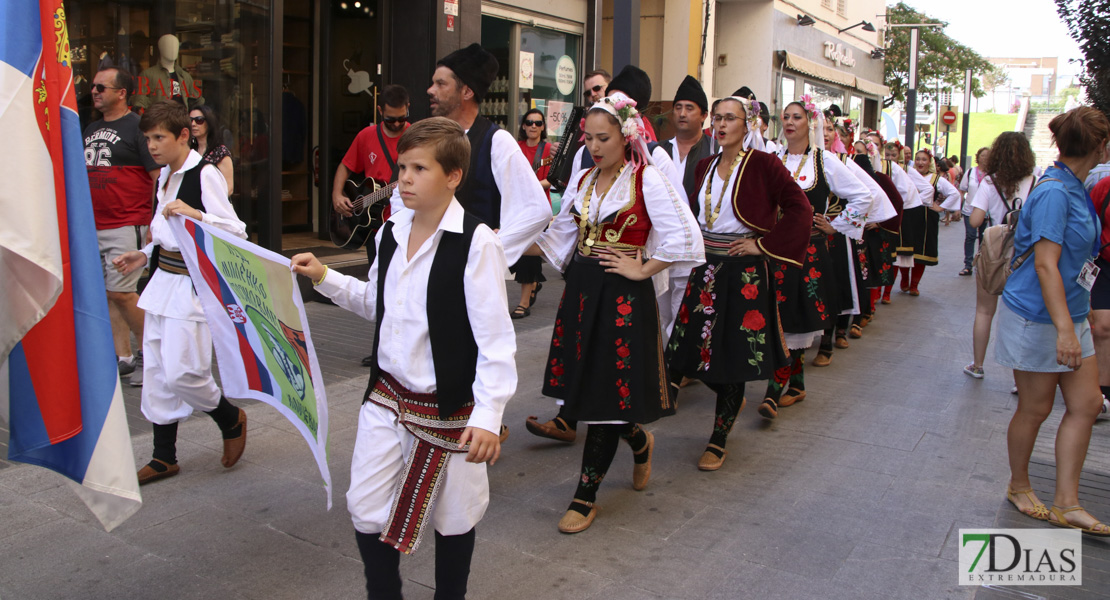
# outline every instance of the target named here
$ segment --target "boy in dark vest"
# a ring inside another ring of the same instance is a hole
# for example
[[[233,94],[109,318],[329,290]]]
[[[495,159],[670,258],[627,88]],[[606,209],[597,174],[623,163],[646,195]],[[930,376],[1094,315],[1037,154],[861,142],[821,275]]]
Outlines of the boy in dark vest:
[[[245,412],[227,401],[214,381],[211,370],[212,336],[175,238],[166,219],[175,215],[187,216],[246,239],[246,226],[237,216],[229,200],[226,180],[217,168],[202,161],[200,155],[189,148],[190,122],[186,108],[177,102],[161,101],[147,109],[139,122],[151,156],[162,167],[157,182],[157,209],[149,229],[153,242],[141,250],[124,253],[113,261],[118,271],[126,275],[144,266],[157,249],[157,265],[137,305],[145,311],[143,348],[144,378],[141,405],[144,416],[153,423],[154,458],[137,473],[140,485],[178,474],[176,443],[178,423],[184,420],[196,409],[206,412],[219,426],[223,439],[222,466],[233,467],[244,451],[247,429]]]
[[[401,599],[399,555],[415,550],[428,524],[436,531],[436,599],[464,599],[477,525],[489,504],[486,462],[493,464],[500,454],[499,432],[503,410],[516,388],[515,333],[508,312],[503,272],[508,268],[500,240],[489,227],[465,211],[455,196],[468,171],[470,146],[461,125],[447,118],[435,117],[413,124],[398,142],[399,192],[407,210],[395,212],[376,235],[378,250],[366,283],[327,269],[310,253],[292,257],[293,271],[310,278],[319,291],[342,307],[375,322],[374,363],[360,415],[347,498],[366,575],[369,598]]]

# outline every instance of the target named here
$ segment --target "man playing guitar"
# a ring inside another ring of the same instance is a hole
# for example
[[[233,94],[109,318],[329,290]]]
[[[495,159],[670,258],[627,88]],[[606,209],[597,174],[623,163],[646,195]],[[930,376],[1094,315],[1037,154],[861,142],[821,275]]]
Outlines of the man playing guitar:
[[[338,168],[333,182],[332,195],[333,209],[345,217],[351,217],[355,210],[351,200],[344,193],[345,184],[352,174],[360,174],[384,184],[395,181],[397,177],[396,162],[398,154],[397,147],[400,138],[409,125],[409,95],[406,89],[399,85],[389,85],[384,88],[377,108],[382,125],[369,125],[358,134]],[[374,232],[370,232],[365,245],[368,259],[368,266],[373,263],[375,256]],[[390,215],[388,199],[382,219],[388,219]],[[372,357],[368,356],[361,361],[364,366],[372,365]]]
[[[372,124],[363,129],[356,137],[338,168],[333,182],[332,197],[334,211],[346,217],[352,216],[355,211],[351,199],[344,194],[345,183],[354,174],[360,174],[384,185],[396,180],[397,145],[400,137],[409,126],[409,95],[406,89],[399,85],[390,85],[385,87],[380,97],[381,103],[377,108],[381,121],[380,126]],[[372,240],[374,232],[371,233],[366,244],[368,260],[373,261],[375,249]],[[382,220],[389,218],[388,206]]]

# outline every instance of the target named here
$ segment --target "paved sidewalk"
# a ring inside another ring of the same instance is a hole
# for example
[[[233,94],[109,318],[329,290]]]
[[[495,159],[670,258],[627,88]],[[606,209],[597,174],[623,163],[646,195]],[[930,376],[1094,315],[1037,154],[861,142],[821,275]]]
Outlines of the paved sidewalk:
[[[678,415],[648,426],[658,437],[651,485],[642,493],[631,490],[632,455],[623,445],[599,495],[600,514],[592,529],[572,537],[555,529],[574,491],[582,448],[532,438],[522,426],[526,415],[551,416],[554,404],[540,395],[541,377],[562,280],[551,271],[533,314],[517,324],[520,385],[504,419],[512,431],[500,462],[489,470],[492,495],[489,511],[479,528],[469,596],[476,599],[539,599],[926,598],[1098,598],[1110,591],[1110,542],[1084,539],[1083,588],[1018,588],[996,591],[957,586],[958,529],[974,527],[1034,527],[1037,523],[1015,511],[1004,499],[1007,476],[1005,430],[1016,401],[1009,372],[988,359],[986,380],[972,380],[960,371],[970,359],[974,280],[955,276],[962,264],[962,224],[941,229],[942,265],[927,269],[918,298],[898,294],[850,349],[836,351],[831,368],[807,368],[808,399],[768,424],[755,414],[763,382],[748,385],[749,405],[736,424],[723,470],[702,474],[694,466],[710,433],[714,398],[701,384],[683,389]],[[298,433],[270,406],[248,402],[249,434],[245,458],[230,471],[219,467],[220,439],[216,427],[204,415],[182,424],[179,445],[180,476],[143,488],[144,508],[114,532],[106,533],[59,476],[40,468],[0,462],[0,543],[7,549],[0,563],[0,596],[3,600],[80,598],[285,599],[365,597],[362,570],[344,500],[358,410],[367,375],[358,362],[370,349],[371,325],[331,305],[309,304],[310,322],[331,402],[330,459],[335,505],[329,513],[314,461]],[[1097,424],[1080,496],[1094,514],[1110,520],[1110,422]],[[415,555],[401,560],[407,599],[433,597],[433,540],[429,536]],[[1035,487],[1043,500],[1052,498],[1052,434],[1063,410],[1059,401],[1034,455]],[[149,459],[151,437],[139,411],[137,390],[125,388],[137,464]],[[507,282],[513,305],[519,288]]]

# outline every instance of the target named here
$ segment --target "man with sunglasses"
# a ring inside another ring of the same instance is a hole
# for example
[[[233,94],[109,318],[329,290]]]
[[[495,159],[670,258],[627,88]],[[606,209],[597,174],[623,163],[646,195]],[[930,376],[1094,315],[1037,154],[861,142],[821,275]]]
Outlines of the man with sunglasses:
[[[159,174],[159,167],[150,156],[145,137],[139,127],[140,117],[129,109],[128,100],[135,87],[130,73],[113,68],[107,68],[95,73],[92,86],[93,107],[103,115],[84,130],[84,148],[98,238],[120,375],[131,375],[130,384],[137,387],[142,385],[142,353],[131,348],[131,333],[141,343],[143,335],[144,311],[138,308],[138,283],[142,269],[125,276],[118,273],[110,261],[128,251],[143,248],[151,219],[154,182]]]
[[[337,169],[332,188],[333,209],[345,216],[353,215],[352,201],[344,195],[345,183],[353,172],[385,184],[397,181],[398,144],[401,136],[409,126],[410,112],[410,100],[408,91],[403,86],[392,84],[385,87],[380,97],[381,103],[376,108],[381,123],[368,125],[356,137]],[[365,245],[369,266],[375,260],[376,248],[371,235]],[[362,359],[362,366],[372,366],[373,355]],[[382,216],[383,220],[388,219],[391,212],[388,204]]]
[[[398,154],[397,147],[400,137],[408,127],[410,102],[407,90],[402,86],[393,84],[385,87],[380,97],[381,104],[376,107],[380,120],[380,125],[372,124],[362,130],[356,137],[338,168],[333,183],[332,194],[333,208],[345,217],[353,214],[353,207],[350,199],[343,194],[345,182],[353,172],[389,184],[397,179],[396,162]],[[369,260],[373,261],[374,245],[368,242],[366,246]],[[382,218],[389,218],[387,212]]]
[[[597,69],[587,73],[584,78],[583,83],[583,95],[586,107],[591,106],[605,97],[608,85],[612,79],[611,75],[603,69]]]

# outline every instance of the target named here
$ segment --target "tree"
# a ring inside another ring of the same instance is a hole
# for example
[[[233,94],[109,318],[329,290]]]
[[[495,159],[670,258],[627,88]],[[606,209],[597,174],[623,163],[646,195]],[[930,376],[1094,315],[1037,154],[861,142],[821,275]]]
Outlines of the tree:
[[[941,92],[950,92],[954,89],[962,89],[966,70],[971,69],[973,73],[972,90],[973,97],[982,97],[985,92],[979,78],[994,71],[994,66],[976,52],[943,33],[943,27],[924,27],[919,29],[919,44],[917,68],[918,98],[925,101],[932,100],[936,94],[935,82],[941,82]],[[885,83],[891,90],[891,95],[884,99],[883,106],[888,107],[897,102],[904,102],[909,82],[909,62],[910,28],[890,28],[885,58]],[[888,8],[887,19],[888,24],[921,23],[936,23],[947,27],[947,22],[939,21],[901,2]]]
[[[1087,90],[1088,99],[1091,105],[1110,116],[1110,0],[1056,0],[1058,13],[1068,27],[1070,35],[1079,43],[1084,58],[1079,61],[1082,68],[1080,80]]]

